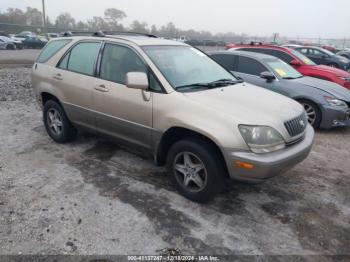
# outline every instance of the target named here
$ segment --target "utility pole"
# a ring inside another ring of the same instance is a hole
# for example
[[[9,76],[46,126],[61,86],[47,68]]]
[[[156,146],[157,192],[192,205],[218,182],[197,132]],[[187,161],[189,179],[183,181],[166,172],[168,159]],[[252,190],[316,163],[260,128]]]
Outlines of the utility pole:
[[[43,16],[43,33],[46,33],[46,20],[45,5],[45,0],[42,0],[42,4]]]

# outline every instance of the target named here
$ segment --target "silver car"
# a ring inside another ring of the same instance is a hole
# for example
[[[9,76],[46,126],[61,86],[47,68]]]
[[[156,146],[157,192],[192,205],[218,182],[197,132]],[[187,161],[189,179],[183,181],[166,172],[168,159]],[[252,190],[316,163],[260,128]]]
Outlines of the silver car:
[[[16,45],[15,45],[14,41],[13,41],[9,38],[4,36],[0,36],[0,49],[12,50],[16,49]]]
[[[293,100],[273,92],[242,82],[201,51],[180,42],[161,39],[149,35],[127,34],[107,35],[100,32],[94,36],[78,36],[59,38],[50,41],[42,51],[32,69],[32,82],[38,100],[43,109],[43,119],[48,134],[55,142],[62,143],[72,140],[75,136],[77,128],[82,127],[113,137],[121,143],[136,146],[152,155],[157,165],[166,165],[172,181],[181,194],[194,201],[203,202],[210,201],[223,187],[227,178],[253,182],[260,182],[290,169],[308,156],[312,146],[314,134],[313,128],[308,124],[304,108]]]
[[[316,128],[329,128],[343,126],[350,126],[350,91],[336,83],[302,75],[289,65],[277,58],[269,55],[252,52],[242,51],[217,51],[209,54],[219,63],[247,82],[287,96],[294,99],[303,105],[307,114],[309,123]]]

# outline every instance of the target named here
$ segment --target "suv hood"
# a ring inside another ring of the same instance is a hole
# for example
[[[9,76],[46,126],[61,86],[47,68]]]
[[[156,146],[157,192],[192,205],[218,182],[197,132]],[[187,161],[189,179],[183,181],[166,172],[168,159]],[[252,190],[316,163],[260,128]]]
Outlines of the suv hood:
[[[324,65],[314,65],[316,66],[311,66],[311,67],[316,69],[319,70],[331,73],[337,76],[342,77],[350,77],[350,73],[340,69]]]
[[[321,90],[330,94],[339,99],[344,100],[348,102],[350,102],[350,91],[347,89],[335,83],[328,81],[316,78],[310,77],[301,77],[303,78],[298,78],[291,81],[312,87]]]
[[[201,104],[216,110],[218,114],[227,114],[239,124],[261,125],[279,127],[286,121],[301,115],[304,110],[300,104],[289,98],[271,91],[247,83],[243,83],[224,87],[198,91],[188,92],[182,93],[187,97]]]

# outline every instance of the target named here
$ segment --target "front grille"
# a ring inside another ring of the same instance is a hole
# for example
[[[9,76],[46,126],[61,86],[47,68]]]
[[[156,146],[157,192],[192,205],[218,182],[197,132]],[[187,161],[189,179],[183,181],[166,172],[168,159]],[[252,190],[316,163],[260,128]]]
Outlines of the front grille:
[[[286,142],[286,146],[291,146],[300,142],[303,140],[304,140],[305,136],[300,136],[302,137],[298,137],[298,138],[287,143]]]
[[[305,130],[307,126],[307,122],[308,124],[306,113],[304,112],[303,114],[295,118],[285,122],[284,124],[290,136],[293,137],[302,134]]]

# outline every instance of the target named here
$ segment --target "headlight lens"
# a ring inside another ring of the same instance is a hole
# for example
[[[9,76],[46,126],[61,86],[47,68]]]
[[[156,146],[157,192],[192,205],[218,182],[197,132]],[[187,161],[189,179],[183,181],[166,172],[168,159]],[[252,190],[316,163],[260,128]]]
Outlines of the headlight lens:
[[[239,125],[239,129],[242,136],[245,141],[253,153],[266,153],[275,151],[281,149],[285,147],[285,142],[280,133],[271,127],[263,126],[257,126]]]
[[[337,107],[347,107],[347,104],[343,101],[335,98],[329,97],[325,97],[325,98],[329,105]]]

